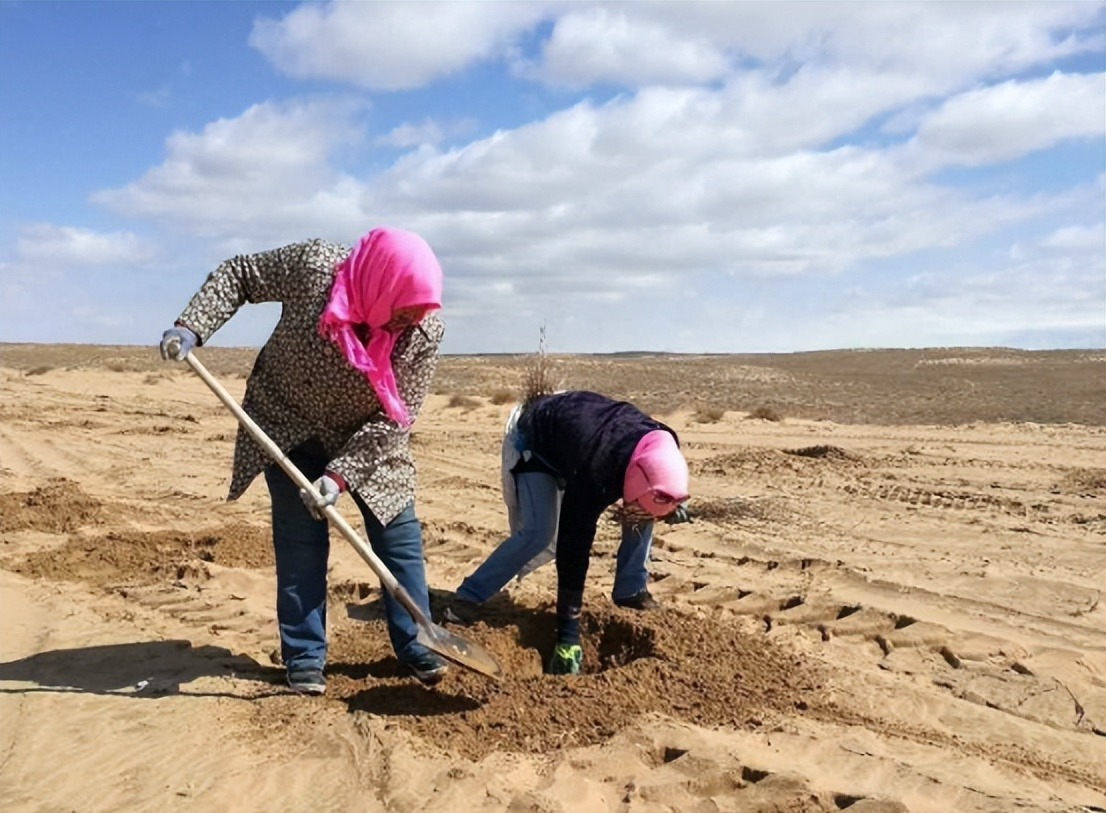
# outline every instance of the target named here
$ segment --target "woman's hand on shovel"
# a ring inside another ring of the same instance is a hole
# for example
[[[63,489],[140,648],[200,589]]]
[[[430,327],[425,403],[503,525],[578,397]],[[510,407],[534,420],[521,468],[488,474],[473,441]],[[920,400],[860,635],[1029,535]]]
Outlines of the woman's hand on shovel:
[[[163,333],[160,345],[160,352],[163,360],[183,361],[188,355],[190,351],[198,345],[198,336],[190,329],[181,325],[176,325]]]
[[[345,484],[342,477],[334,473],[328,473],[314,481],[313,485],[319,496],[319,500],[307,489],[301,489],[300,494],[302,501],[314,518],[318,520],[324,519],[323,511],[326,507],[334,505],[345,488]]]

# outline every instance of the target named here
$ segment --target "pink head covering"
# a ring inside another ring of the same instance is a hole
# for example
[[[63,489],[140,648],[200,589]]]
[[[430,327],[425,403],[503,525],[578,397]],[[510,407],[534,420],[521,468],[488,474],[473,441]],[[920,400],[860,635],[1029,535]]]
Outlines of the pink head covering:
[[[423,239],[414,233],[392,228],[376,228],[364,235],[346,258],[336,265],[336,273],[328,302],[321,315],[318,327],[321,336],[335,342],[351,365],[365,373],[387,415],[402,426],[410,426],[411,419],[406,406],[398,392],[391,363],[391,355],[398,333],[383,329],[397,309],[421,306],[427,311],[441,307],[442,271],[433,251]],[[358,336],[355,327],[369,326],[367,344]]]
[[[672,512],[678,504],[688,498],[688,467],[673,435],[666,430],[654,430],[643,436],[634,449],[624,477],[623,500],[626,504],[635,503],[654,517],[663,517]]]

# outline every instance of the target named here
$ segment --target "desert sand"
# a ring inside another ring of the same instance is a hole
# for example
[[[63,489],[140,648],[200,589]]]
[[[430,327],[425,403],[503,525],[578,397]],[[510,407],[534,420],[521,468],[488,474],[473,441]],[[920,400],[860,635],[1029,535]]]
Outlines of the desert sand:
[[[547,565],[495,598],[481,623],[449,628],[489,649],[508,672],[500,684],[457,667],[433,690],[400,675],[385,636],[377,579],[338,533],[331,534],[329,689],[322,699],[287,693],[278,661],[267,493],[257,481],[239,502],[225,502],[236,422],[187,366],[161,363],[152,348],[0,345],[0,809],[7,813],[217,811],[509,811],[513,813],[850,811],[854,813],[1106,811],[1106,356],[1101,351],[1027,352],[1000,350],[849,351],[771,356],[556,356],[561,382],[633,400],[678,430],[691,467],[694,523],[658,527],[650,579],[663,609],[646,614],[615,608],[609,598],[618,525],[604,519],[593,556],[586,597],[586,674],[565,678],[541,674],[552,631],[553,569]],[[525,357],[445,357],[413,436],[429,579],[436,614],[456,585],[504,536],[507,526],[499,489],[499,439]],[[196,351],[238,398],[253,350]]]

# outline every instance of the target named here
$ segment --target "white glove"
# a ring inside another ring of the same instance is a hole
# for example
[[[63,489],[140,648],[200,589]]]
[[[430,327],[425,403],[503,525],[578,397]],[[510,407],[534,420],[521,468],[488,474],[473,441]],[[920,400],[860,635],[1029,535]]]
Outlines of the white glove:
[[[335,504],[343,490],[342,486],[332,475],[325,474],[313,482],[313,486],[320,496],[317,500],[308,489],[300,489],[300,496],[304,504],[315,519],[322,520],[324,516],[323,510],[327,507]]]
[[[199,340],[197,335],[187,327],[177,325],[165,331],[160,344],[160,351],[162,359],[180,361],[184,360],[192,349],[197,346]]]

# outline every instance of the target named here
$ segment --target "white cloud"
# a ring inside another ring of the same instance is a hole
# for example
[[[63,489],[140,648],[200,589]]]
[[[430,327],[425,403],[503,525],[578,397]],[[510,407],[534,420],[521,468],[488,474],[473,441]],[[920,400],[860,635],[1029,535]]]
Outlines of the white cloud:
[[[1064,251],[1073,251],[1094,252],[1100,255],[1106,250],[1106,223],[1095,226],[1068,226],[1057,229],[1039,243],[1043,248]]]
[[[1106,132],[1106,77],[1102,74],[1064,74],[1057,72],[1044,79],[1025,81],[1010,80],[994,86],[975,89],[950,98],[920,123],[916,138],[917,149],[927,154],[932,162],[977,165],[1008,160],[1071,138],[1100,137]]]
[[[443,141],[443,132],[441,127],[437,122],[428,119],[419,124],[404,124],[391,130],[390,132],[376,140],[377,145],[404,148],[426,144],[433,145]]]
[[[131,232],[102,233],[82,228],[42,223],[21,226],[15,244],[15,263],[27,270],[63,267],[76,267],[117,266],[146,263],[155,255],[154,246]]]
[[[213,237],[250,236],[262,239],[293,226],[326,228],[328,234],[339,233],[358,219],[360,187],[328,162],[333,152],[343,146],[357,145],[363,136],[354,119],[361,105],[342,100],[307,100],[279,104],[267,102],[254,105],[237,118],[216,120],[198,133],[176,132],[166,140],[167,159],[124,188],[94,192],[92,200],[124,215],[161,219],[193,232]]]
[[[1101,296],[1087,304],[1085,267],[1100,274],[1102,230],[1086,212],[1101,212],[1101,190],[1040,192],[1027,185],[999,196],[939,185],[926,174],[937,166],[1003,161],[1074,138],[1103,138],[1103,74],[1060,73],[1032,79],[1050,60],[1103,45],[1070,30],[1102,15],[1096,4],[770,4],[684,3],[465,4],[346,3],[304,5],[282,19],[258,22],[252,43],[285,72],[379,89],[416,87],[479,61],[498,60],[550,84],[620,82],[626,92],[604,103],[557,91],[540,102],[563,107],[471,141],[458,138],[472,122],[437,119],[430,92],[396,96],[412,118],[382,123],[370,144],[363,123],[365,102],[331,98],[263,102],[197,130],[169,136],[164,161],[122,188],[98,191],[91,199],[125,216],[148,218],[176,229],[195,244],[191,266],[312,236],[349,241],[369,226],[388,222],[421,231],[439,252],[446,270],[450,352],[533,347],[537,320],[555,324],[557,350],[809,349],[814,338],[794,332],[793,309],[823,310],[818,345],[841,346],[862,321],[873,343],[892,345],[903,335],[925,344],[961,330],[992,337],[1022,322],[1085,327]],[[947,264],[953,249],[979,253],[982,238],[1016,225],[1035,235],[981,264]],[[381,171],[371,147],[408,151]],[[552,22],[544,47],[528,48],[542,18]],[[776,287],[794,292],[794,302],[769,303],[771,292]],[[853,298],[837,288],[837,280],[868,292]],[[1046,303],[1050,314],[1033,320],[1034,303]],[[941,257],[928,266],[916,259],[927,252]]]
[[[594,6],[578,11],[572,10],[559,19],[542,51],[542,75],[550,81],[571,85],[586,86],[599,81],[610,81],[632,85],[647,83],[676,84],[714,80],[724,76],[729,66],[724,49],[713,42],[709,32],[684,36],[662,21],[656,21],[637,15],[631,3],[612,7]]]
[[[419,87],[478,61],[504,60],[523,75],[553,83],[581,86],[612,81],[635,87],[658,81],[666,83],[715,80],[744,61],[755,60],[777,69],[800,65],[836,65],[846,70],[900,77],[924,76],[933,93],[951,90],[970,79],[1012,72],[1074,54],[1102,48],[1102,33],[1073,33],[1097,22],[1099,4],[1086,2],[1011,3],[897,3],[795,2],[782,3],[714,2],[624,3],[531,2],[499,3],[453,1],[447,2],[393,3],[381,2],[305,3],[281,19],[257,20],[250,42],[281,70],[299,78],[329,78],[362,87],[389,90]],[[536,58],[525,56],[519,45],[544,22],[552,22],[552,32]]]
[[[139,103],[150,108],[161,109],[169,107],[173,100],[173,94],[172,87],[167,83],[154,90],[141,92],[137,94],[136,99]]]
[[[257,105],[236,119],[216,121],[197,134],[176,133],[169,141],[167,161],[124,189],[98,193],[97,199],[125,212],[174,220],[181,228],[220,238],[228,255],[316,235],[349,240],[371,224],[389,221],[422,231],[441,252],[461,291],[480,297],[485,285],[511,291],[518,308],[537,310],[556,299],[630,300],[641,290],[676,292],[693,272],[705,269],[741,277],[838,273],[856,263],[969,242],[1003,226],[1055,209],[1060,203],[1050,198],[980,198],[926,183],[892,150],[847,146],[821,151],[813,147],[854,127],[906,91],[895,81],[851,79],[837,71],[801,71],[775,86],[760,72],[718,89],[652,88],[598,106],[584,102],[540,120],[441,153],[427,145],[435,125],[429,121],[393,132],[396,141],[422,144],[382,173],[359,180],[336,169],[329,159],[337,144],[357,139],[353,106],[329,103]]]
[[[473,62],[506,54],[514,39],[545,17],[547,5],[539,2],[511,3],[469,2],[465,0],[445,0],[441,2],[400,3],[396,2],[309,3],[300,6],[280,20],[257,19],[249,41],[281,70],[295,77],[338,79],[360,87],[394,90],[416,87],[459,70]]]
[[[585,256],[590,267],[610,264],[615,281],[648,271],[671,275],[696,264],[750,272],[832,270],[867,256],[886,256],[935,244],[950,245],[1047,208],[1048,203],[1000,199],[977,201],[965,195],[917,181],[889,155],[873,150],[846,146],[827,152],[793,149],[777,156],[764,156],[779,128],[761,123],[744,137],[725,91],[648,91],[598,108],[585,103],[513,131],[501,132],[449,152],[419,151],[399,162],[374,183],[375,208],[429,220],[465,245],[498,245],[500,258],[516,244],[526,250],[504,265],[518,273],[556,263],[575,268]]]
[[[374,145],[402,149],[426,145],[431,146],[436,145],[447,139],[459,137],[472,132],[477,126],[474,120],[466,118],[443,121],[425,117],[421,123],[406,122],[374,140]]]

